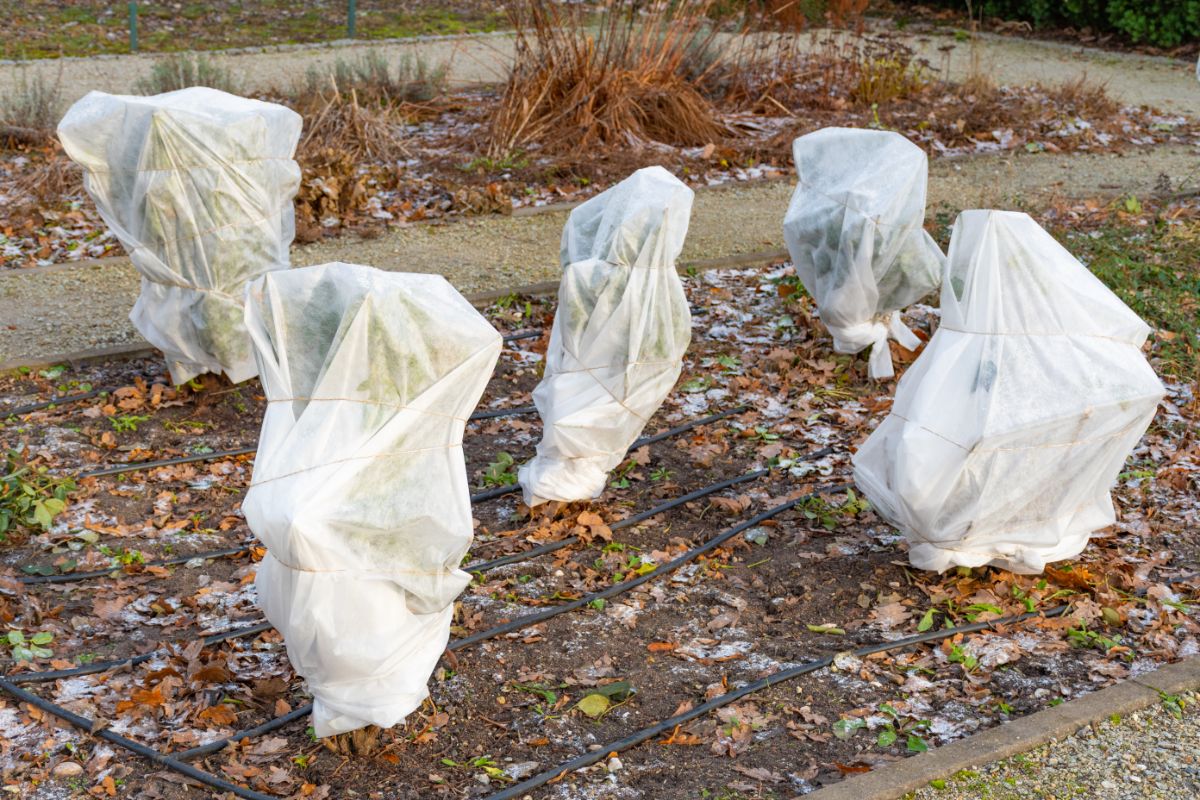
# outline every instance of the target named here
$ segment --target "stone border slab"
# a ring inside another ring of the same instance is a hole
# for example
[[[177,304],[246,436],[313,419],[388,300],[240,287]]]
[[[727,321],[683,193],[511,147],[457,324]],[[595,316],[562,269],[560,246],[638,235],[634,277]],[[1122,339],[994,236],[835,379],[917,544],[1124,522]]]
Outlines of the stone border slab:
[[[1161,667],[1152,672],[1010,722],[821,789],[807,796],[811,800],[893,800],[928,785],[930,781],[951,776],[962,770],[974,768],[1022,753],[1051,741],[1067,737],[1082,728],[1116,714],[1125,715],[1160,701],[1160,693],[1175,694],[1200,688],[1200,656],[1192,656],[1182,661]]]

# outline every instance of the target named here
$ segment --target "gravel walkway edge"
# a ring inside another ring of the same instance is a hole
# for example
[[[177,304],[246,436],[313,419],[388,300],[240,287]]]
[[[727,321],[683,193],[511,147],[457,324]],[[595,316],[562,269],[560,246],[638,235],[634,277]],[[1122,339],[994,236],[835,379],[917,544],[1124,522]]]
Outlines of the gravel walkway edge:
[[[808,795],[809,800],[894,800],[929,785],[931,781],[947,779],[959,772],[993,763],[1070,736],[1083,728],[1120,715],[1130,714],[1161,702],[1164,695],[1173,696],[1200,689],[1200,656],[1192,656],[1184,660],[1064,703],[855,777]]]

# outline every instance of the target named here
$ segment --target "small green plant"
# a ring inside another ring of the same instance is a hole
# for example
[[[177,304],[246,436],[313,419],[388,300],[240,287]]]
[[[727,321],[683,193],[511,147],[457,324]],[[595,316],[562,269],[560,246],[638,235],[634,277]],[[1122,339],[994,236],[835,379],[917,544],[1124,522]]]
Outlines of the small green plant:
[[[969,673],[975,670],[979,664],[977,657],[969,653],[958,644],[953,644],[948,658],[949,662],[961,664],[965,672]]]
[[[646,574],[653,571],[657,565],[650,561],[644,559],[640,556],[635,554],[628,557],[613,574],[613,583],[619,583],[626,579]]]
[[[924,752],[928,750],[928,746],[924,740],[916,731],[928,730],[931,721],[922,719],[916,720],[910,719],[899,712],[890,704],[880,705],[880,711],[890,717],[889,721],[884,723],[877,736],[877,746],[882,747],[889,747],[897,742],[900,737],[905,737],[906,749],[910,752]]]
[[[741,369],[741,361],[735,356],[723,354],[713,358],[703,358],[700,365],[705,368],[719,367],[725,375],[731,375],[738,374]]]
[[[65,508],[68,495],[76,486],[71,479],[51,476],[45,466],[34,466],[27,460],[24,448],[20,447],[5,452],[0,473],[0,542],[6,541],[7,532],[18,525],[49,530],[54,520]]]
[[[1182,696],[1160,691],[1159,696],[1160,701],[1164,709],[1170,714],[1177,719],[1182,719],[1185,702]]]
[[[113,429],[116,433],[133,432],[137,432],[139,424],[148,420],[149,416],[127,415],[122,415],[108,418]]]
[[[104,555],[113,560],[114,565],[128,566],[136,564],[145,564],[145,556],[141,551],[122,548],[120,549],[115,549],[105,545],[100,545],[98,549]]]
[[[869,509],[869,504],[865,499],[860,497],[852,490],[847,490],[847,499],[840,504],[836,505],[821,497],[812,497],[805,500],[801,507],[804,515],[807,519],[817,521],[828,530],[832,531],[837,527],[841,519],[848,517],[852,518]]]
[[[6,640],[11,649],[11,654],[14,661],[31,661],[37,658],[48,658],[53,655],[52,651],[45,646],[52,642],[54,637],[53,633],[44,631],[35,633],[27,638],[21,630],[8,630]]]
[[[467,770],[480,769],[488,778],[505,782],[512,782],[513,778],[506,773],[496,763],[492,757],[486,755],[460,762],[447,757],[441,758],[441,763],[445,766]]]
[[[494,487],[507,486],[515,484],[517,480],[517,473],[514,468],[515,462],[512,456],[506,452],[501,451],[497,455],[495,460],[489,463],[485,471],[483,478],[485,486]]]
[[[773,442],[780,439],[780,435],[772,432],[766,426],[756,426],[753,430],[749,437],[755,441],[766,442]]]
[[[609,484],[611,488],[622,489],[629,488],[631,482],[628,476],[630,472],[634,469],[636,463],[633,459],[629,459],[618,468]]]
[[[664,481],[669,481],[672,477],[672,471],[668,468],[662,466],[651,471],[650,476],[651,480],[655,482]]]
[[[1120,636],[1111,637],[1090,629],[1085,624],[1068,630],[1068,640],[1073,646],[1084,648],[1094,647],[1106,653],[1113,649],[1122,645]]]

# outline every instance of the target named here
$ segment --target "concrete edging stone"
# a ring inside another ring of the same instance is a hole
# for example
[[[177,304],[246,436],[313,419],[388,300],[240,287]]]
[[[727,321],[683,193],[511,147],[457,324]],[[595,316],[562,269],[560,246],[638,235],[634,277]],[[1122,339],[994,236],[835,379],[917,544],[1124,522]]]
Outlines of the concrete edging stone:
[[[1162,694],[1175,694],[1200,688],[1200,655],[1191,657],[1067,702],[995,727],[918,755],[901,760],[821,789],[807,796],[811,800],[894,800],[928,785],[932,780],[949,777],[962,770],[974,768],[1022,753],[1047,743],[1067,737],[1084,727],[1109,718],[1114,714],[1126,715],[1159,702]]]

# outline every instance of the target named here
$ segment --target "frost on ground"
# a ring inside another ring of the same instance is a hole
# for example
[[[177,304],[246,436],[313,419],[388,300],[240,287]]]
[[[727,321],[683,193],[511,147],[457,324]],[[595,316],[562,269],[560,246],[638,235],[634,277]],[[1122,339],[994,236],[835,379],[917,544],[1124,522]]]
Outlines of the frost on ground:
[[[1200,649],[1195,607],[1200,521],[1195,481],[1200,452],[1192,434],[1200,409],[1191,383],[1168,376],[1168,397],[1115,488],[1120,523],[1097,536],[1078,560],[1054,564],[1043,576],[1018,576],[990,568],[930,574],[906,567],[905,542],[855,494],[832,493],[758,525],[678,569],[622,594],[447,656],[430,684],[431,699],[403,725],[382,733],[380,754],[343,760],[307,737],[304,720],[206,759],[199,766],[273,795],[476,797],[586,752],[783,668],[830,656],[835,666],[755,694],[550,786],[534,796],[620,798],[795,795],[1143,672]],[[452,636],[460,638],[647,573],[755,513],[849,475],[849,454],[888,411],[893,387],[865,381],[865,360],[833,354],[827,335],[787,264],[688,277],[695,333],[680,383],[645,431],[652,434],[744,401],[749,410],[629,453],[599,501],[527,511],[510,496],[475,505],[474,562],[575,535],[578,544],[477,576],[458,603]],[[18,666],[2,651],[4,671],[59,668],[151,651],[156,657],[135,667],[35,686],[35,691],[157,747],[175,750],[205,744],[309,702],[275,631],[205,646],[193,636],[256,623],[253,555],[154,568],[153,559],[236,544],[250,538],[237,504],[252,474],[249,460],[226,458],[82,482],[55,528],[6,544],[8,571],[0,580],[0,610],[9,628],[52,634],[51,656]],[[70,473],[108,463],[253,443],[261,410],[257,387],[186,389],[153,402],[154,389],[110,374],[133,388],[108,412],[104,398],[29,416],[19,426],[54,470]],[[118,797],[149,789],[173,800],[185,790],[77,732],[52,727],[29,709],[5,700],[0,709],[0,770],[6,783],[24,791],[65,762],[79,762],[84,790],[112,781]],[[510,483],[541,433],[535,416],[471,422],[464,441],[472,492]],[[525,405],[537,380],[545,339],[510,343],[481,406],[486,409]],[[928,630],[1061,606],[1069,613],[952,638],[935,645],[853,658],[847,650]],[[711,483],[766,467],[773,472],[614,532],[616,521]],[[109,578],[75,584],[21,587],[12,581],[22,563],[70,573],[71,561],[115,570]],[[532,298],[529,307],[488,310],[506,331],[545,327],[553,306]],[[905,321],[925,339],[939,323],[935,310],[917,305]],[[579,700],[603,690],[617,692],[597,717],[584,713]],[[144,416],[136,430],[115,430],[109,417]],[[23,397],[42,380],[31,376],[5,385]],[[915,354],[894,348],[901,371]],[[37,438],[53,428],[54,448]]]

